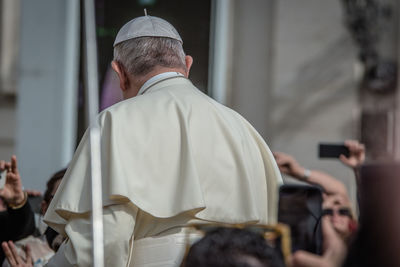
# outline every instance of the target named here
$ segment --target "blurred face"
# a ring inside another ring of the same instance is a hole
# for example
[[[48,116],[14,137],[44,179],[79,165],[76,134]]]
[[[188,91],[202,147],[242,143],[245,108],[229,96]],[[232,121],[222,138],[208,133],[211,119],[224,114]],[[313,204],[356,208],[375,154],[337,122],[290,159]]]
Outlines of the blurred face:
[[[43,216],[46,212],[56,192],[61,182],[61,179],[60,179],[56,181],[53,188],[51,192],[51,197],[49,201],[50,202],[47,202],[43,200],[41,204],[41,211]]]
[[[58,179],[54,185],[53,189],[51,193],[52,198],[53,198],[61,182],[61,179],[59,179],[59,181]],[[51,200],[50,201],[51,203]]]
[[[335,230],[344,238],[346,238],[350,236],[352,232],[350,228],[350,225],[352,221],[351,209],[349,205],[339,198],[333,196],[333,197],[325,199],[323,205],[324,216],[329,216]]]

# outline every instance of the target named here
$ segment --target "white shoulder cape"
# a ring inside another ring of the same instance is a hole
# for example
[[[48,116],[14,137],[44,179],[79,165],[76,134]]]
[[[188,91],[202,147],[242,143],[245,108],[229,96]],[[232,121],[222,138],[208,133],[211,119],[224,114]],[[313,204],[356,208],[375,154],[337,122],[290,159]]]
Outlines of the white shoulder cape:
[[[276,220],[277,198],[278,185],[282,182],[280,174],[272,154],[264,141],[250,124],[237,113],[213,100],[198,90],[186,78],[178,77],[157,83],[144,94],[124,101],[113,106],[98,115],[101,131],[101,145],[103,200],[104,206],[130,201],[140,209],[156,217],[168,218],[186,211],[198,210],[196,218],[211,221],[233,223],[251,222],[272,223]],[[65,225],[72,214],[89,212],[91,208],[90,163],[88,130],[81,141],[59,188],[45,216],[45,222],[63,234]]]

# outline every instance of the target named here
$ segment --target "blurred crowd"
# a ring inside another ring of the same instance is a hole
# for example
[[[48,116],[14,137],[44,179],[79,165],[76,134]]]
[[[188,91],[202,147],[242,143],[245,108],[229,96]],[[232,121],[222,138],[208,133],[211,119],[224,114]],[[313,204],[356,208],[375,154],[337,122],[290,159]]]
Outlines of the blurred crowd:
[[[0,222],[2,229],[0,236],[2,244],[2,248],[0,252],[0,261],[3,266],[20,266],[22,260],[33,264],[35,266],[43,266],[54,254],[58,249],[64,238],[45,224],[42,220],[55,193],[65,173],[66,169],[61,170],[57,172],[48,180],[44,194],[34,190],[24,190],[18,169],[18,165],[16,156],[12,156],[10,161],[0,161],[0,170],[5,173],[4,187],[0,189],[0,201],[1,205],[0,212]],[[6,256],[9,261],[5,260]]]

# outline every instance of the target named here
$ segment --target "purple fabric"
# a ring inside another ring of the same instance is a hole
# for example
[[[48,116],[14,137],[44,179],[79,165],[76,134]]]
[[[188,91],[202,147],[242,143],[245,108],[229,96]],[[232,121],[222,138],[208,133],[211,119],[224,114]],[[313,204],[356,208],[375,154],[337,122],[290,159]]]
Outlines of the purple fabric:
[[[100,107],[100,111],[101,111],[109,107],[114,104],[119,102],[123,99],[121,90],[119,86],[119,80],[117,75],[111,67],[109,67],[106,72],[102,91]]]

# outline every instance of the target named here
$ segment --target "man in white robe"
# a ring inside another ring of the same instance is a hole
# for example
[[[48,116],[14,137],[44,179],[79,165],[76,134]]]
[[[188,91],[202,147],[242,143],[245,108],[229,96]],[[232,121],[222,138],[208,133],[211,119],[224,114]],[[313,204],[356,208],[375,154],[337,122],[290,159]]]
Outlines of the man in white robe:
[[[247,223],[276,223],[277,198],[278,186],[281,182],[281,177],[272,154],[262,138],[250,124],[236,112],[214,101],[195,87],[187,77],[193,60],[183,52],[181,38],[172,25],[160,18],[145,16],[134,19],[121,28],[114,44],[114,60],[111,65],[118,75],[123,95],[125,100],[105,110],[97,116],[101,131],[101,144],[105,266],[178,266],[182,255],[182,245],[174,249],[174,242],[165,245],[165,238],[173,237],[187,224],[196,222]],[[45,216],[45,221],[53,228],[68,237],[48,266],[88,266],[92,265],[91,250],[90,158],[88,136],[89,128],[82,139],[65,176]]]

